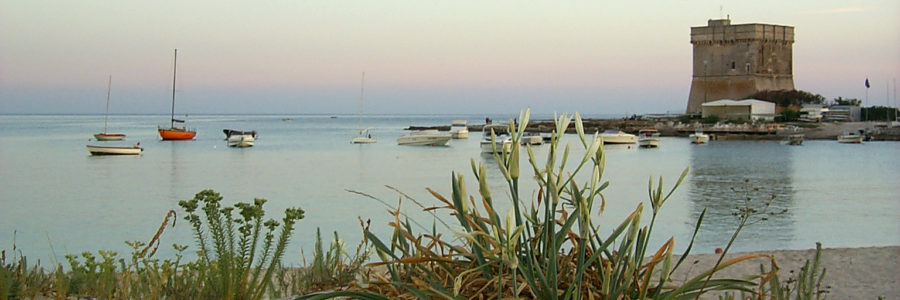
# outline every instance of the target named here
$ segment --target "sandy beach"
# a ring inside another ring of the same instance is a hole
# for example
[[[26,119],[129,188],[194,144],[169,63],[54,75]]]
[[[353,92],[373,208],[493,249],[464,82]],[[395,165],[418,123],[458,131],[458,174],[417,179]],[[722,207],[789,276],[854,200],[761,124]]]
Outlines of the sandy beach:
[[[900,299],[900,276],[897,275],[900,270],[900,246],[890,246],[886,247],[842,248],[823,248],[820,265],[827,269],[823,285],[830,287],[827,299],[877,299],[880,295],[887,299]],[[799,271],[806,261],[814,259],[815,249],[807,250],[783,250],[728,254],[725,260],[748,254],[761,253],[773,255],[780,268],[778,275],[783,282]],[[700,273],[711,268],[719,257],[715,254],[699,254],[690,256],[673,276],[674,280],[681,280]],[[724,277],[735,278],[749,274],[758,274],[760,264],[764,264],[768,269],[769,261],[765,258],[756,258],[732,266],[718,273],[713,277]],[[707,299],[716,299],[711,294]]]

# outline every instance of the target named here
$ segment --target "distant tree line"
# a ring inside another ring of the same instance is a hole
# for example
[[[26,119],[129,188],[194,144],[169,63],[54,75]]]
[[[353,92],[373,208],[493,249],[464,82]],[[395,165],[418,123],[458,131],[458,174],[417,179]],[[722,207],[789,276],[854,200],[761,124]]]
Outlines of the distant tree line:
[[[861,106],[861,103],[862,104],[860,100],[855,98],[851,98],[845,99],[841,97],[839,97],[834,99],[834,104],[836,105],[840,105]]]
[[[826,100],[824,96],[800,90],[764,90],[766,91],[761,91],[748,97],[749,98],[773,102],[778,106],[784,107],[797,106],[801,106],[804,104],[824,104]]]

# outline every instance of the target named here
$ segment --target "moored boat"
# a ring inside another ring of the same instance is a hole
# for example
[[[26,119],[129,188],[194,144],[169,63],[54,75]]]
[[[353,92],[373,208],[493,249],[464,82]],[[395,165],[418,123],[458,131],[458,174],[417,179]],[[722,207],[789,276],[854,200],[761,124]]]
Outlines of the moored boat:
[[[106,155],[138,155],[142,153],[143,148],[139,147],[141,143],[137,143],[136,145],[130,147],[124,146],[108,146],[86,145],[87,149],[91,155],[97,156]]]
[[[482,129],[483,138],[480,142],[480,147],[483,153],[494,153],[509,152],[512,147],[512,139],[509,133],[509,126],[506,124],[490,124],[484,126]],[[497,141],[493,141],[491,133],[493,131]]]
[[[626,133],[622,131],[618,130],[607,130],[599,134],[602,139],[604,144],[633,144],[637,142],[637,137],[633,134]]]
[[[377,141],[371,134],[370,129],[373,127],[367,127],[367,128],[359,130],[357,137],[352,138],[351,141],[352,144],[367,144],[376,143]],[[361,82],[360,102],[359,117],[359,128],[362,128],[363,104],[364,86],[365,72],[363,72]],[[337,116],[332,116],[331,119],[337,118]]]
[[[158,126],[158,132],[162,140],[192,140],[196,135],[196,131],[192,129],[186,128],[184,120],[179,120],[174,118],[175,104],[175,89],[177,65],[177,49],[175,49],[175,55],[173,67],[173,81],[172,100],[171,121],[169,127]],[[181,126],[176,126],[177,122]]]
[[[520,139],[520,144],[525,145],[542,145],[544,141],[543,137],[539,133],[535,132],[525,132]]]
[[[638,143],[640,147],[650,148],[654,148],[659,146],[660,138],[660,133],[655,129],[649,128],[651,129],[645,129],[639,130],[638,139]]]
[[[837,141],[840,143],[853,143],[858,144],[863,142],[863,135],[853,132],[845,132],[837,137]]]
[[[227,146],[232,147],[239,147],[241,148],[254,146],[255,140],[255,136],[247,134],[238,134],[230,136],[226,139],[227,143]]]
[[[397,140],[398,145],[419,146],[442,146],[447,144],[451,138],[450,134],[446,133],[442,133],[435,129],[431,129],[429,130],[423,130],[413,131],[408,135],[399,137]]]
[[[108,83],[108,87],[106,103],[106,108],[104,122],[104,129],[102,133],[98,133],[93,135],[96,140],[101,141],[115,141],[124,139],[126,135],[118,133],[107,133],[108,117],[109,105],[110,101],[111,79],[110,75]]]
[[[257,135],[256,131],[244,131],[229,129],[223,129],[223,131],[226,136],[227,146],[232,147],[251,147],[254,145]]]
[[[468,133],[467,120],[452,120],[450,130],[451,137],[454,139],[464,139],[468,138]]]
[[[351,141],[351,143],[356,144],[366,144],[375,143],[378,141],[371,135],[370,131],[371,127],[369,127],[365,129],[360,131],[357,137],[354,137]]]
[[[702,130],[696,130],[695,132],[689,135],[689,138],[693,144],[705,144],[709,142],[710,138],[708,134],[704,134]]]

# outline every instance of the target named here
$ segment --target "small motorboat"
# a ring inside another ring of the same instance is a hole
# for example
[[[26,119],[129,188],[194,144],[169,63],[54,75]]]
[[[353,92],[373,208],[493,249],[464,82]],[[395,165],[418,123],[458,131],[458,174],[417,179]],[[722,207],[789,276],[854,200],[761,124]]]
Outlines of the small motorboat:
[[[468,133],[467,120],[451,120],[450,134],[453,139],[464,139],[468,138]]]
[[[840,143],[852,143],[857,144],[862,143],[864,138],[863,135],[855,132],[845,132],[837,137],[837,141]]]
[[[131,147],[125,146],[108,146],[86,145],[87,148],[91,155],[97,156],[106,155],[138,155],[142,153],[143,148],[140,147],[140,143],[138,143]]]
[[[604,144],[633,144],[637,143],[637,137],[633,134],[626,133],[622,131],[618,130],[606,130],[599,135],[602,139]]]
[[[695,132],[689,135],[689,138],[693,144],[705,144],[709,142],[710,138],[708,134],[704,134],[702,130],[696,130]]]
[[[660,138],[660,133],[655,129],[649,128],[651,129],[645,129],[639,130],[638,139],[638,143],[640,147],[650,148],[654,148],[659,146]]]
[[[542,145],[544,142],[544,140],[540,133],[534,132],[525,132],[521,138],[520,139],[520,143],[523,145]]]
[[[226,136],[227,146],[232,147],[253,147],[257,135],[256,131],[244,131],[229,129],[222,129]]]
[[[399,137],[397,140],[398,145],[419,146],[443,146],[447,144],[451,138],[450,133],[442,133],[435,129],[431,129],[427,130],[421,130],[413,131],[408,135]]]
[[[508,152],[512,150],[512,139],[509,133],[509,126],[506,124],[490,124],[484,126],[482,129],[483,138],[480,142],[480,147],[483,153],[494,153],[496,151],[497,153]],[[494,141],[491,134],[492,130],[496,137],[496,149],[494,144]]]
[[[366,144],[375,143],[378,141],[371,135],[370,131],[371,127],[365,129],[360,131],[357,137],[354,137],[351,141],[352,144]]]

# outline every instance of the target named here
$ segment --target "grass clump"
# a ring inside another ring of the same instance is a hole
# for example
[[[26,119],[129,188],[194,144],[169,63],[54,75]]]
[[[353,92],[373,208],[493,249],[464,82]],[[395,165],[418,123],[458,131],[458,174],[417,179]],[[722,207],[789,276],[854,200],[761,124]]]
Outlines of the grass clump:
[[[708,290],[752,292],[762,275],[746,279],[708,279],[708,275],[741,261],[765,255],[742,257],[725,262],[679,285],[673,284],[668,278],[682,262],[673,260],[674,240],[670,239],[654,251],[650,246],[650,237],[660,209],[688,173],[687,168],[671,189],[664,193],[662,178],[655,182],[651,176],[648,187],[650,209],[649,224],[641,224],[645,214],[643,202],[611,232],[594,225],[591,216],[602,212],[606,202],[602,192],[609,184],[602,179],[606,157],[597,133],[591,139],[585,134],[580,115],[575,113],[574,124],[584,156],[570,160],[571,145],[560,146],[561,135],[572,122],[572,117],[564,115],[555,118],[555,128],[546,160],[539,164],[530,146],[525,148],[530,166],[520,168],[520,146],[493,155],[506,184],[512,209],[504,213],[499,211],[488,183],[485,165],[471,162],[476,194],[470,196],[464,175],[452,173],[450,198],[427,189],[443,206],[426,209],[446,211],[458,224],[445,228],[457,237],[447,237],[434,226],[427,232],[415,232],[399,206],[393,210],[392,235],[388,238],[379,237],[365,228],[365,238],[372,243],[381,261],[372,266],[383,268],[385,272],[372,272],[366,280],[369,284],[344,291],[301,297],[311,299],[345,296],[367,299],[402,298],[434,298],[465,299],[472,298],[521,299],[680,299],[696,297]],[[522,169],[531,171],[539,192],[529,205],[519,196]],[[513,133],[513,144],[517,146],[528,122],[528,110],[519,115],[520,125],[511,120],[509,131]],[[681,260],[690,252],[689,245]],[[702,213],[697,228],[704,218]]]

